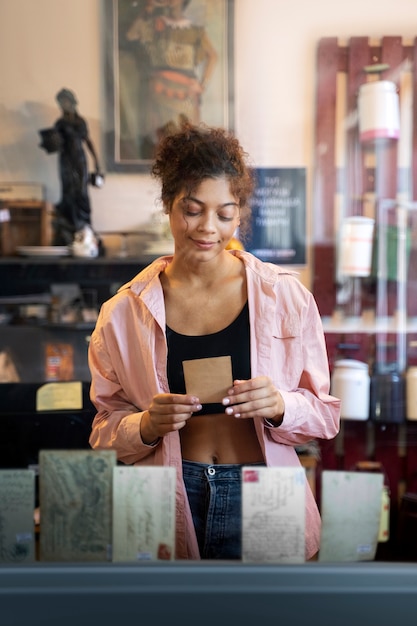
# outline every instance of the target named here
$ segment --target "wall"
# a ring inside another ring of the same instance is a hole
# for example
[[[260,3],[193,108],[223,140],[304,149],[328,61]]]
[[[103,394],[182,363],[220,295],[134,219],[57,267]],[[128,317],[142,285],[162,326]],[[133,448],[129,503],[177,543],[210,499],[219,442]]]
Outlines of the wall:
[[[417,11],[415,0],[380,0],[376,6],[374,0],[350,0],[344,4],[330,0],[294,0],[290,3],[279,0],[235,0],[235,130],[257,166],[307,167],[310,199],[313,168],[315,81],[315,57],[318,39],[327,36],[337,36],[343,40],[355,35],[367,35],[378,38],[384,35],[400,35],[405,39],[414,40]],[[0,181],[42,182],[45,186],[47,199],[54,203],[59,197],[56,158],[39,149],[37,130],[52,125],[59,113],[54,100],[55,94],[63,85],[73,90],[78,96],[80,113],[87,119],[93,140],[104,160],[101,136],[105,131],[104,108],[104,83],[102,39],[103,25],[103,3],[98,0],[0,0],[0,68],[1,86],[0,121]],[[146,222],[155,208],[157,189],[147,175],[107,173],[104,189],[92,189],[93,223],[97,231],[136,229]],[[310,284],[309,268],[300,268],[303,282]],[[307,210],[311,218],[311,200]]]

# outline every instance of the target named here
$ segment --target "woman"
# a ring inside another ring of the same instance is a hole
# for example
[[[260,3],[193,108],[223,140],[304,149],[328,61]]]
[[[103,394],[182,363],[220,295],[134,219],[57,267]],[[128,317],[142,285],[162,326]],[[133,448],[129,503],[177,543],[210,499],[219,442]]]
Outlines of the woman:
[[[329,394],[328,363],[320,318],[312,296],[293,275],[277,266],[264,263],[245,251],[225,249],[239,226],[243,228],[253,183],[244,153],[236,138],[222,129],[187,126],[161,141],[151,173],[161,182],[163,207],[168,215],[175,244],[174,255],[156,259],[103,306],[90,342],[89,359],[92,377],[91,396],[97,410],[89,443],[95,448],[114,448],[124,464],[170,465],[177,468],[176,558],[198,558],[241,559],[240,469],[242,465],[300,466],[294,446],[316,438],[332,438],[338,433],[340,402]],[[220,402],[203,406],[198,396],[186,393],[182,361],[231,355],[233,380]],[[313,557],[319,549],[320,517],[311,491],[306,484],[306,559]]]

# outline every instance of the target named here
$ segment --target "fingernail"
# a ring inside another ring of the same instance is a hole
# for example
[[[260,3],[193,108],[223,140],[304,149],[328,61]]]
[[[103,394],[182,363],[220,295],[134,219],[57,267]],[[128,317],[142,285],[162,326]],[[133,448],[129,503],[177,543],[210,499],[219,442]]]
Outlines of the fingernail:
[[[196,411],[200,411],[202,409],[202,405],[200,404],[196,404]]]
[[[225,413],[228,415],[233,415],[233,409],[232,407],[228,407],[227,409],[226,407]]]
[[[238,413],[237,412],[234,416],[234,417],[239,418],[240,418],[240,414]]]
[[[230,398],[227,397],[222,400],[222,404],[225,405],[225,406],[230,404]]]

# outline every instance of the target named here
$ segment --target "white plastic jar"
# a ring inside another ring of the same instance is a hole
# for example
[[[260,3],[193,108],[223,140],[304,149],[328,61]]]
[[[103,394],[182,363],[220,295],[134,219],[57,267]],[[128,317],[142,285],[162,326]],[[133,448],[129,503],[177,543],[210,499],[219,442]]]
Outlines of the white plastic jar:
[[[359,89],[358,103],[359,117],[359,133],[361,142],[367,142],[382,139],[398,139],[400,132],[399,97],[397,91],[396,84],[390,81],[382,80],[377,81],[372,81],[362,84]]]
[[[344,219],[341,226],[340,247],[340,270],[343,275],[365,277],[370,275],[372,263],[372,255],[374,228],[375,223],[374,219],[362,216],[352,216]]]
[[[370,378],[368,364],[354,359],[342,359],[335,361],[331,381],[331,394],[341,399],[341,418],[351,420],[367,420],[369,416],[370,398]]]

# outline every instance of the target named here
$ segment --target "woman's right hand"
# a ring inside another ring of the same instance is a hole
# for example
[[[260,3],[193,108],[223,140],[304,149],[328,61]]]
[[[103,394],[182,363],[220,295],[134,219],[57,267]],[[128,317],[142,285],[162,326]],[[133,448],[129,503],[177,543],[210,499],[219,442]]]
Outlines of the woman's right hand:
[[[193,413],[199,411],[202,407],[197,397],[193,396],[180,394],[162,393],[154,396],[151,404],[148,410],[143,413],[140,427],[142,440],[145,444],[149,445],[153,444],[160,438],[170,432],[182,429]]]

